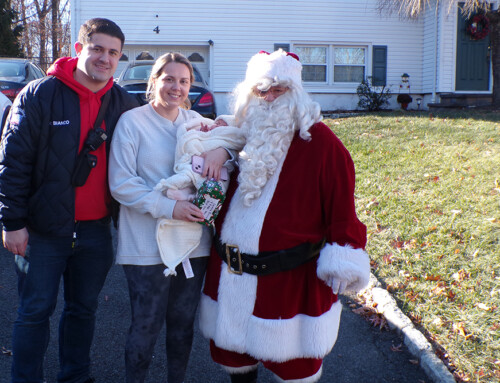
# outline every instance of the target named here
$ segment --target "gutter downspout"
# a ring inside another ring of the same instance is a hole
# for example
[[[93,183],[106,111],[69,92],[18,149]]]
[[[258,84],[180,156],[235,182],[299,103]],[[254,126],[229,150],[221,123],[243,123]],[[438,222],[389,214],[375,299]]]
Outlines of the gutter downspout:
[[[433,80],[433,87],[432,94],[431,103],[436,103],[437,77],[438,55],[438,34],[439,8],[440,4],[438,0],[437,2],[435,18],[435,34],[434,42],[435,40],[434,49],[434,57]]]

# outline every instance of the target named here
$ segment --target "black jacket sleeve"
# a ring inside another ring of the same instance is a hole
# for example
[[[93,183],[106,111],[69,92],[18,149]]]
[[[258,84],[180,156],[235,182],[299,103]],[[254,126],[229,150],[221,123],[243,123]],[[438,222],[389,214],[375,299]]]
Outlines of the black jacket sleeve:
[[[28,85],[18,96],[13,104],[0,146],[0,218],[5,230],[10,231],[21,229],[26,226],[28,211],[28,200],[30,195],[32,174],[35,160],[39,133],[39,127],[36,122],[40,123],[42,119],[40,103],[35,94],[39,82],[35,82]]]

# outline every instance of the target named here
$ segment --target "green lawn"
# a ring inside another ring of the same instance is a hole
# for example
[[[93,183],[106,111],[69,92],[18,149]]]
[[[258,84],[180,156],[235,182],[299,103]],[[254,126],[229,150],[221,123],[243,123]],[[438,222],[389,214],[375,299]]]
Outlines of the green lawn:
[[[357,171],[356,199],[358,216],[368,227],[367,251],[372,258],[372,271],[397,300],[401,308],[429,338],[437,348],[437,353],[445,356],[458,381],[489,382],[500,382],[500,112],[458,112],[444,115],[410,112],[386,112],[324,121],[344,143],[352,155]]]

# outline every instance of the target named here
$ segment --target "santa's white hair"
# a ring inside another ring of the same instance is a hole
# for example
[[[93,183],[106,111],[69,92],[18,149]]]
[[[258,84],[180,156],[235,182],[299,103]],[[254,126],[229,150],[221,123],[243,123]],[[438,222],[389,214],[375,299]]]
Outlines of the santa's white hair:
[[[273,72],[273,77],[264,76],[256,79],[255,72],[250,66],[257,55],[250,60],[245,81],[239,84],[234,91],[234,112],[236,124],[242,128],[246,139],[246,144],[240,155],[240,173],[238,179],[240,192],[245,206],[251,206],[254,200],[260,197],[263,188],[269,179],[274,173],[286,154],[296,131],[303,140],[310,140],[309,128],[321,119],[320,108],[318,103],[312,101],[308,94],[303,89],[300,78],[301,66],[294,63],[295,59],[291,57],[284,58],[285,52],[278,51],[269,56],[280,53],[276,60],[271,61],[266,57],[267,72]],[[276,85],[286,86],[289,91],[270,102],[256,96],[254,89],[264,91]],[[280,66],[286,65],[286,76],[280,79]],[[294,66],[295,73],[290,74],[290,64]]]

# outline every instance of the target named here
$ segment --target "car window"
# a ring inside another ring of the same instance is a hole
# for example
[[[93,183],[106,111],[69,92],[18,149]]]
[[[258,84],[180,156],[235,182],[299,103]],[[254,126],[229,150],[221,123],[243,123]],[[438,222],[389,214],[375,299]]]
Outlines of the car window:
[[[124,80],[148,80],[151,72],[152,70],[152,65],[143,65],[139,66],[136,66],[132,67],[126,72],[124,76]]]
[[[35,77],[38,78],[45,77],[45,75],[41,69],[35,65],[32,66],[32,67],[35,73]]]
[[[0,78],[9,81],[20,81],[24,79],[26,75],[26,72],[24,67],[24,63],[6,62],[0,62]]]

